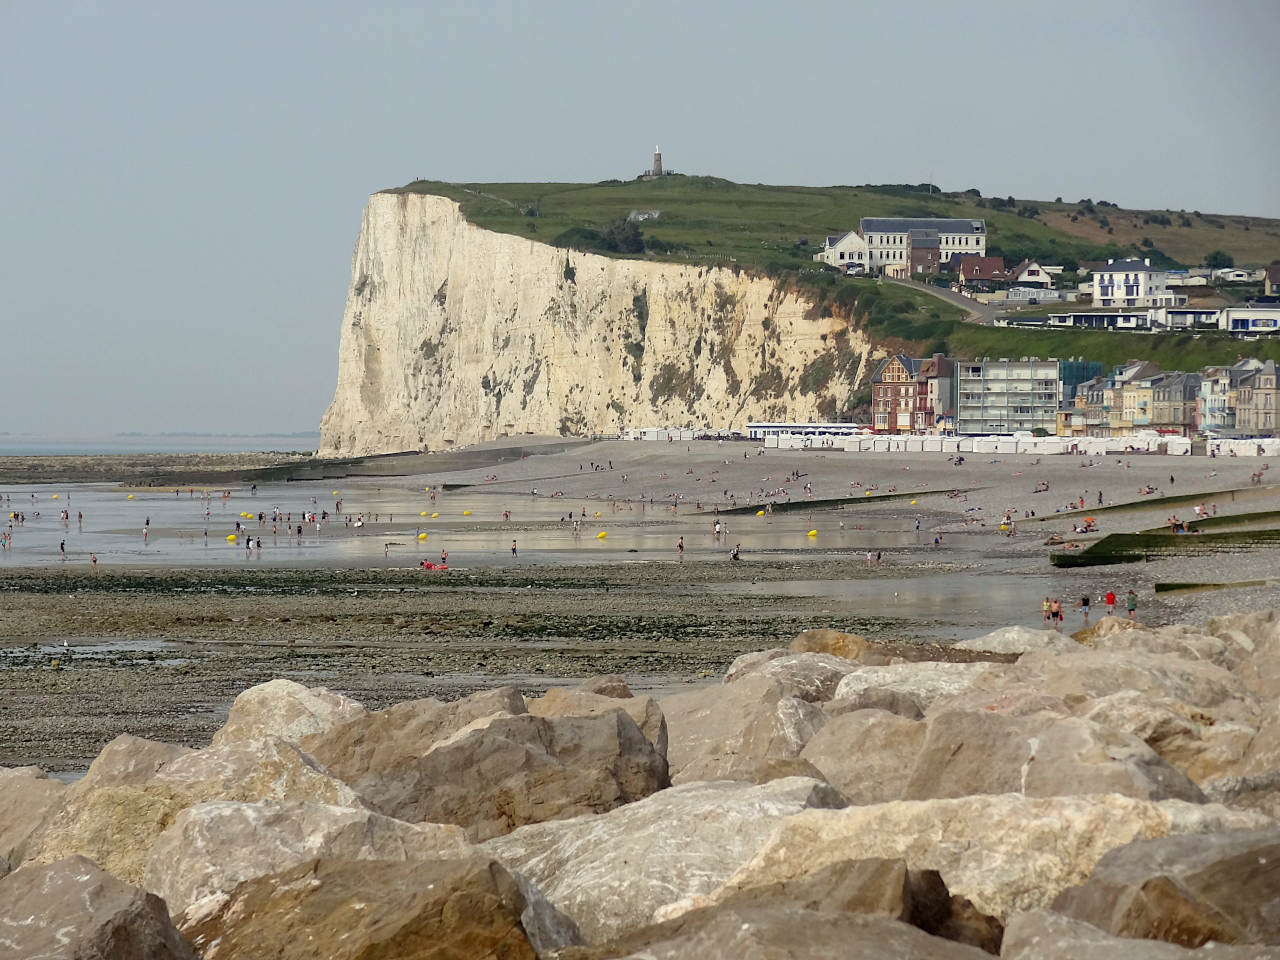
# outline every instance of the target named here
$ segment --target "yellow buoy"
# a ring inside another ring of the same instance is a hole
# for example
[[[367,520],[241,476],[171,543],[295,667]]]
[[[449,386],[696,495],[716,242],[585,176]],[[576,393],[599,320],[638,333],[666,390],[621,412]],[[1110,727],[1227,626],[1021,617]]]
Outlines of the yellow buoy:
[[[432,519],[437,518],[439,517],[439,516],[438,512],[434,512],[430,515]]]
[[[600,531],[597,535],[597,539],[604,539],[607,537],[607,533],[604,531]]]
[[[431,489],[430,486],[426,486],[425,488],[424,486],[424,492],[430,492]]]
[[[868,491],[865,491],[864,496],[871,496],[871,492],[872,493],[869,489]]]
[[[427,539],[427,533],[419,533],[417,538],[421,541]]]
[[[469,516],[471,515],[471,511],[469,510],[464,510],[463,512],[463,516]]]
[[[133,500],[134,498],[134,494],[130,494],[126,496],[128,500]]]
[[[335,490],[331,492],[333,496],[337,496],[339,495],[339,491]]]
[[[427,517],[428,515],[427,511],[423,511],[419,513],[420,517]]]
[[[231,534],[226,537],[227,542],[234,542],[237,540],[237,536],[235,534]]]
[[[764,510],[758,510],[756,516],[758,517],[762,517],[766,514]]]
[[[1008,526],[1005,524],[1001,524],[999,529],[1003,532],[1008,530]]]
[[[915,505],[917,504],[917,500],[913,499],[910,502],[911,505]]]
[[[595,517],[598,518],[602,516],[602,514],[599,510],[595,513]]]
[[[818,535],[818,531],[815,529],[808,531],[807,536],[811,537],[815,537]]]
[[[59,499],[59,495],[57,494],[53,494],[51,499],[55,500]]]

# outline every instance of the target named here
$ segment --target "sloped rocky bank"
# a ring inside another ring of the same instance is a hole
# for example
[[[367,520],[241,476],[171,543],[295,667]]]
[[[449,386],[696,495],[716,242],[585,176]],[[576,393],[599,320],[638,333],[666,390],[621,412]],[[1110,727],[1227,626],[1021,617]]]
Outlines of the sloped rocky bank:
[[[719,683],[658,699],[634,695],[619,677],[599,677],[531,699],[506,686],[453,701],[417,700],[374,711],[343,695],[278,679],[244,690],[208,746],[195,750],[121,735],[69,786],[31,767],[0,770],[0,957],[124,960],[303,958],[876,958],[1280,958],[1280,610],[1155,629],[1110,617],[1074,636],[1013,627],[965,644],[971,660],[903,660],[853,634],[807,630],[789,646],[739,656]]]

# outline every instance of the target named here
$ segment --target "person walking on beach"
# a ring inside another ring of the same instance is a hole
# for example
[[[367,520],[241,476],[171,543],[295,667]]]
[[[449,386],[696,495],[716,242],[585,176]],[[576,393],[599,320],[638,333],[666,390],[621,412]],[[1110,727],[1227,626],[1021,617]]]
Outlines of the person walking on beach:
[[[1083,622],[1086,629],[1089,625],[1090,605],[1090,597],[1086,595],[1081,598],[1080,606],[1083,616]]]
[[[1106,615],[1110,617],[1114,615],[1114,611],[1116,603],[1116,595],[1113,590],[1109,589],[1105,595],[1104,601],[1106,608]]]
[[[65,539],[60,541],[60,547],[61,559],[64,563],[66,559],[66,550]]]
[[[514,538],[511,545],[511,554],[513,558],[517,557],[517,542]]]
[[[1045,596],[1042,602],[1042,623],[1048,623],[1050,619],[1051,601],[1049,597]]]
[[[677,548],[678,557],[681,561],[683,560],[684,550],[685,549],[683,535],[678,539]]]
[[[1126,607],[1129,621],[1134,620],[1137,603],[1137,598],[1134,590],[1129,589],[1126,599]]]
[[[1051,603],[1050,608],[1050,617],[1055,630],[1061,631],[1061,624],[1063,617],[1061,602],[1059,598],[1054,598]]]
[[[440,556],[440,565],[443,566],[447,564],[447,560],[448,556],[447,550],[443,549],[442,548]]]
[[[90,553],[90,560],[92,573],[97,576],[98,570],[98,559],[95,553]]]

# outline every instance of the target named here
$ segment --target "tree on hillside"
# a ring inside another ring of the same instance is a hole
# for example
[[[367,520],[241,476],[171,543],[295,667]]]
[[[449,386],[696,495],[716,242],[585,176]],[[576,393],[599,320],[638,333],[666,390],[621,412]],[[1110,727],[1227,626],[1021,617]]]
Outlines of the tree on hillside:
[[[624,253],[639,253],[644,251],[644,239],[641,231],[635,223],[624,219],[613,221],[603,225],[600,231],[603,249]]]
[[[1232,256],[1224,251],[1220,250],[1214,250],[1205,257],[1205,265],[1211,269],[1218,269],[1234,267],[1234,260]]]

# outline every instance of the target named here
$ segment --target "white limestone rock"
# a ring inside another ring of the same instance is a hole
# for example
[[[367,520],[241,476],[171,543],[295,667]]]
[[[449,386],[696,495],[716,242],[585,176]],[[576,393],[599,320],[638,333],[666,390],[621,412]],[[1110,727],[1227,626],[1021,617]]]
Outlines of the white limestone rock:
[[[647,924],[655,911],[663,905],[715,890],[762,845],[780,822],[803,809],[841,805],[844,801],[829,785],[797,776],[754,786],[733,782],[692,783],[674,787],[604,814],[529,825],[483,844],[483,848],[538,887],[553,905],[574,919],[587,941],[602,941]]]

